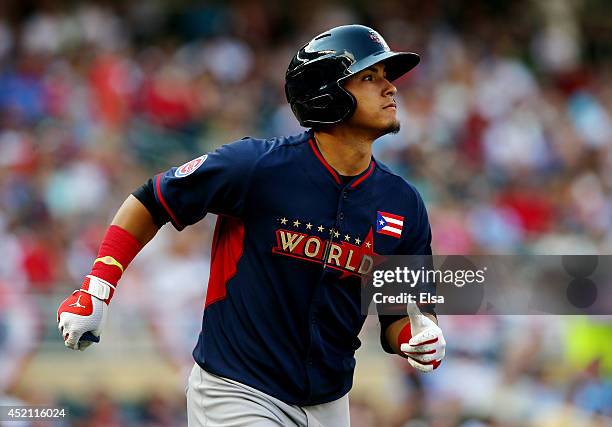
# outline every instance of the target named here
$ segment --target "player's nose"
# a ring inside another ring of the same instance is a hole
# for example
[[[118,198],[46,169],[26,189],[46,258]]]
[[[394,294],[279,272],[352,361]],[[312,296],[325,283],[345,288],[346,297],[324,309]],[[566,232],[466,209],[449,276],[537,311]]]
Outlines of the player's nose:
[[[391,82],[386,79],[385,80],[385,85],[383,93],[383,96],[389,96],[393,97],[397,93],[397,89]]]

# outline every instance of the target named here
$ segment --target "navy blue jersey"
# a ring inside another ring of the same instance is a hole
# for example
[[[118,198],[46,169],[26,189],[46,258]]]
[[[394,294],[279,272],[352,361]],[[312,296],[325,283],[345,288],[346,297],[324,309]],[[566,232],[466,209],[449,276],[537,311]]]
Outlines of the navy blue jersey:
[[[360,343],[358,336],[366,317],[361,314],[360,294],[361,276],[372,269],[375,255],[404,254],[430,254],[431,233],[425,206],[416,189],[374,159],[362,174],[345,183],[320,154],[310,131],[296,136],[263,140],[248,138],[223,146],[180,167],[172,169],[154,178],[155,197],[179,230],[202,219],[208,213],[218,214],[213,241],[210,276],[201,332],[193,355],[197,363],[208,372],[235,380],[269,394],[289,404],[310,405],[329,402],[346,394],[351,389],[355,361],[354,354]]]

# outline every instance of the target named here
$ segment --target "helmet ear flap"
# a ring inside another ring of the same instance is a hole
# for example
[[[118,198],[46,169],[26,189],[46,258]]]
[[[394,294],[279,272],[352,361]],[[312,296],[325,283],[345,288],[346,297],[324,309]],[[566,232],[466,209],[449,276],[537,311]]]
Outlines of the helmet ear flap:
[[[347,71],[350,63],[346,57],[339,55],[321,52],[320,56],[300,64],[296,58],[307,56],[300,51],[292,61],[286,75],[285,93],[295,115],[301,125],[305,127],[338,123],[345,117],[350,114],[354,106],[354,99],[345,90],[340,87],[339,80],[351,74]]]
[[[315,96],[306,100],[297,100],[291,103],[292,110],[302,126],[307,127],[312,126],[338,123],[346,119],[352,115],[356,107],[356,100],[351,94],[339,85],[335,84],[333,90],[331,87],[326,94]]]
[[[328,108],[333,101],[333,98],[331,94],[327,93],[315,97],[310,99],[307,103],[311,106],[309,107],[315,109],[322,108]]]

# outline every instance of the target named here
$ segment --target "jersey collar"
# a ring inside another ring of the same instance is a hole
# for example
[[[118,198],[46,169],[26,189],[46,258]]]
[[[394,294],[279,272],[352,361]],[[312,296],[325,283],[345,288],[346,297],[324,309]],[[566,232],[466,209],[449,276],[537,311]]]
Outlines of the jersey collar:
[[[325,168],[338,186],[343,187],[342,181],[338,173],[325,159],[319,149],[315,141],[313,133],[310,133],[308,143],[312,151],[318,160]],[[375,161],[372,157],[370,164],[366,170],[354,178],[347,186],[351,189],[355,189],[367,179],[371,176],[375,168]]]

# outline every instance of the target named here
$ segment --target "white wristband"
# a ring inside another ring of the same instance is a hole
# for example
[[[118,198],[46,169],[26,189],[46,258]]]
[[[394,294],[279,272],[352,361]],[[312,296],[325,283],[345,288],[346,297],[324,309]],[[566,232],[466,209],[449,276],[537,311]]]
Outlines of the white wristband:
[[[114,291],[115,287],[114,286],[100,278],[91,275],[87,275],[90,279],[88,290],[81,289],[81,291],[89,294],[103,301],[105,301],[110,297],[111,287]]]

